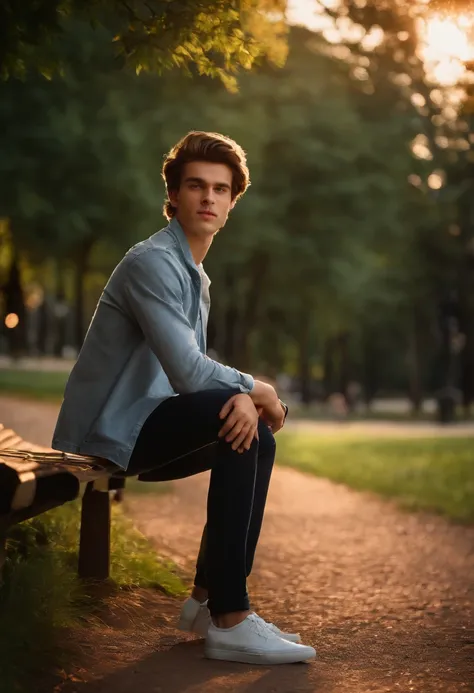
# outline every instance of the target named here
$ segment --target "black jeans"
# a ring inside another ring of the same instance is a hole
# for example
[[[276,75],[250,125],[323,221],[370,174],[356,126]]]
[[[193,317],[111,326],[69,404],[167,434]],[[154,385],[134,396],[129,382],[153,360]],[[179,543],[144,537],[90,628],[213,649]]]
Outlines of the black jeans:
[[[228,389],[203,391],[169,398],[155,409],[145,422],[134,448],[126,475],[138,475],[142,481],[161,481],[183,478],[211,469],[211,473],[207,504],[207,523],[204,529],[196,568],[195,585],[207,589],[209,594],[209,609],[213,615],[249,609],[246,579],[251,571],[263,519],[265,504],[275,456],[275,441],[272,433],[263,422],[259,421],[259,441],[254,440],[249,450],[241,453],[232,450],[231,445],[216,436],[224,423],[219,417],[220,408],[239,390]]]

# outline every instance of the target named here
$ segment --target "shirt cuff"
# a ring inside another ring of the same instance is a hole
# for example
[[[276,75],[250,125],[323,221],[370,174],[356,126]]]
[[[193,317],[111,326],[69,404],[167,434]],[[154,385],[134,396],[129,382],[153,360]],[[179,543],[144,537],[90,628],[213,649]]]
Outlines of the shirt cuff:
[[[255,382],[253,376],[249,374],[243,373],[241,373],[241,384],[243,387],[243,391],[247,394],[253,390]]]

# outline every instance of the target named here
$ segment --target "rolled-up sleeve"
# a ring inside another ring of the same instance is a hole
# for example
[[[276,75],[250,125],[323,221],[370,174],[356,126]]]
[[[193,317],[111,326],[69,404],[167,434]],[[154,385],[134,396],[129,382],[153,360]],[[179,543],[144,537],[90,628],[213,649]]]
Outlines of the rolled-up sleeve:
[[[245,393],[250,392],[254,385],[253,377],[213,360],[200,351],[195,332],[184,311],[183,304],[183,285],[179,270],[176,266],[174,258],[164,249],[153,249],[145,252],[130,261],[125,279],[125,291],[128,307],[141,329],[148,344],[159,360],[175,392],[181,394],[212,389],[236,388]]]

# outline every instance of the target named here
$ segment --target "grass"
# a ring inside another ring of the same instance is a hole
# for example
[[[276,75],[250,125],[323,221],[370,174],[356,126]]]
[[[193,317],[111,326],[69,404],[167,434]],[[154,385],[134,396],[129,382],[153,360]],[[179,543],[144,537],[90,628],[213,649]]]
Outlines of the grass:
[[[18,395],[44,401],[61,402],[69,373],[67,372],[26,370],[18,368],[1,368],[0,373],[0,392],[4,394]],[[414,415],[411,411],[369,411],[361,410],[350,415],[347,420],[352,421],[368,421],[387,420],[404,422],[433,421],[435,417],[433,413],[424,411]],[[304,418],[319,421],[328,421],[336,419],[321,403],[315,403],[306,407],[298,404],[292,405],[291,412],[292,419]],[[467,420],[461,407],[458,407],[457,414],[457,420]],[[474,414],[472,414],[469,420],[474,420]]]
[[[402,508],[436,512],[458,522],[474,524],[474,448],[473,439],[464,438],[436,439],[375,439],[371,440],[346,437],[322,437],[307,433],[294,434],[283,432],[278,437],[278,460],[280,464],[339,482],[358,490],[371,491],[396,500]]]
[[[437,412],[424,410],[418,412],[414,412],[410,409],[404,410],[376,409],[366,410],[364,406],[350,414],[341,421],[355,422],[360,421],[391,421],[403,423],[430,422],[437,422]],[[326,406],[318,402],[307,406],[303,406],[299,404],[291,406],[291,419],[306,419],[320,422],[339,420]],[[474,412],[467,416],[462,406],[457,406],[455,416],[457,421],[470,421],[474,420]]]
[[[0,392],[3,394],[10,394],[26,396],[31,398],[48,401],[61,402],[66,382],[69,374],[67,372],[39,371],[33,371],[17,369],[0,369]]]
[[[79,503],[70,503],[12,528],[7,540],[7,559],[4,569],[4,579],[0,594],[0,693],[37,690],[36,680],[44,677],[45,672],[55,672],[67,662],[68,654],[64,636],[64,628],[72,628],[97,607],[97,601],[91,597],[76,576],[77,551],[80,511]],[[118,508],[114,507],[111,544],[111,578],[119,588],[134,586],[147,587],[158,586],[174,596],[184,594],[185,586],[173,571],[173,566],[160,560],[150,545]]]
[[[127,478],[126,483],[125,491],[127,495],[131,493],[140,495],[145,494],[160,494],[169,493],[172,489],[172,484],[169,482],[145,482],[139,481],[135,478]]]

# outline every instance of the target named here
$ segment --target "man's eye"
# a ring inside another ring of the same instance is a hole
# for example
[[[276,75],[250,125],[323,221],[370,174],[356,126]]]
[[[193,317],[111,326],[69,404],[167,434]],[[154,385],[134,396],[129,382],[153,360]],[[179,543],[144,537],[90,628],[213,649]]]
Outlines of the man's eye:
[[[221,192],[225,192],[226,190],[226,188],[222,187],[217,187],[215,190],[220,193]]]
[[[191,183],[189,187],[192,189],[196,189],[199,188],[199,184],[195,183]]]

